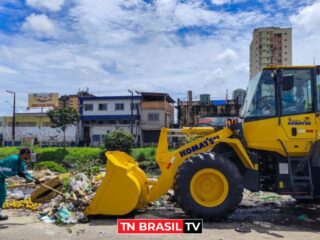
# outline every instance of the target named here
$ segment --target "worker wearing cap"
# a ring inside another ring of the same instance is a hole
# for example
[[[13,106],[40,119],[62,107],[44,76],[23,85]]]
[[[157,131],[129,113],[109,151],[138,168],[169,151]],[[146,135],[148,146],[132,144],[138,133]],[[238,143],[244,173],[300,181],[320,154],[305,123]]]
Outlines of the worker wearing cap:
[[[0,160],[0,221],[3,220],[7,220],[8,216],[4,215],[2,212],[2,208],[6,198],[6,190],[5,179],[11,177],[18,175],[19,176],[25,178],[27,182],[31,182],[40,183],[40,181],[39,180],[34,178],[27,170],[27,166],[26,161],[30,158],[31,154],[31,150],[29,148],[25,147],[21,149],[20,150],[19,154],[13,155],[10,156],[4,159]]]

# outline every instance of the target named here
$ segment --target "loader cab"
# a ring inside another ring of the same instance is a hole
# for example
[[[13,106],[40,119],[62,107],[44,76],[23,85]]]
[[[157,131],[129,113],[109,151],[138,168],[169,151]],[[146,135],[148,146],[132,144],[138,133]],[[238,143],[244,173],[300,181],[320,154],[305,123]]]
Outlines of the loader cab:
[[[309,148],[310,142],[317,139],[318,115],[320,104],[320,82],[319,67],[311,66],[291,66],[289,67],[282,66],[278,67],[267,67],[250,80],[241,114],[243,121],[244,136],[249,148],[278,152],[281,156],[286,154],[279,142],[279,140],[283,141],[288,152],[293,155],[305,155]]]

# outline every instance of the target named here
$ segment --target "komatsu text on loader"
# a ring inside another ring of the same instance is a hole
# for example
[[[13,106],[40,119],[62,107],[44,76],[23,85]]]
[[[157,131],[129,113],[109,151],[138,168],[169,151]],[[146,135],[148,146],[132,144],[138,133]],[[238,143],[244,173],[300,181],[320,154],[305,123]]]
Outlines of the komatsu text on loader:
[[[270,191],[282,194],[288,194],[298,200],[318,200],[320,195],[320,66],[274,66],[265,68],[250,81],[242,111],[242,117],[240,122],[235,124],[233,120],[226,127],[191,127],[179,129],[162,129],[160,135],[156,156],[157,163],[162,173],[157,180],[148,179],[135,160],[125,153],[116,151],[106,153],[107,157],[106,176],[91,203],[85,211],[85,215],[125,215],[136,209],[140,209],[165,194],[173,187],[176,201],[187,214],[192,217],[214,220],[225,218],[235,210],[241,201],[244,188],[254,191]],[[169,152],[167,139],[171,136],[180,137],[187,137],[188,142],[175,150]]]

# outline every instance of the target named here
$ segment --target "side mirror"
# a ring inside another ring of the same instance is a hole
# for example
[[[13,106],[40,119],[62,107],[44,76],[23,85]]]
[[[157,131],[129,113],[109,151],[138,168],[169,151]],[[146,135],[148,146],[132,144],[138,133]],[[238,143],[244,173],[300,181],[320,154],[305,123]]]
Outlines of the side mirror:
[[[293,89],[294,85],[294,79],[293,75],[283,75],[282,80],[282,90],[284,91],[288,91]]]

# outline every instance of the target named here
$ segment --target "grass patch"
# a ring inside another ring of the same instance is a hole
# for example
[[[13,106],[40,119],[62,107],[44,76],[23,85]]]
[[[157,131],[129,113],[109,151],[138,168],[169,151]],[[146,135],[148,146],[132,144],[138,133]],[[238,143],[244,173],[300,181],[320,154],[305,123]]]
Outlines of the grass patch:
[[[58,164],[63,167],[74,167],[80,171],[85,171],[86,169],[90,172],[96,172],[97,168],[99,168],[95,166],[100,166],[105,164],[105,150],[100,148],[70,147],[64,148],[54,147],[50,147],[46,148],[34,147],[33,152],[37,153],[37,161],[36,165],[43,162],[54,162]],[[155,161],[156,147],[147,147],[145,148],[137,148],[133,149],[131,154],[133,158],[137,161],[142,169],[157,168],[156,159]],[[19,147],[4,147],[0,149],[0,160],[13,154],[19,154]]]
[[[96,162],[98,161],[100,164],[105,163],[105,158],[104,154],[105,152],[103,149],[99,148],[71,147],[67,148],[51,147],[46,148],[34,147],[33,150],[37,155],[37,162],[55,162],[65,167],[71,167],[77,165],[77,163]],[[0,149],[0,159],[5,158],[13,154],[19,154],[19,147],[5,147]]]
[[[13,154],[18,154],[19,152],[19,148],[17,147],[4,147],[0,148],[0,159],[6,158],[7,157]]]
[[[40,161],[55,161],[64,164],[71,164],[76,162],[80,160],[81,161],[100,159],[102,160],[102,153],[104,153],[103,149],[97,148],[77,148],[79,147],[73,148],[58,148],[52,147],[54,148],[40,148],[36,149],[37,156],[37,160]]]
[[[35,170],[39,170],[48,169],[52,171],[61,173],[65,173],[67,172],[66,169],[57,163],[53,161],[43,161],[45,162],[41,162],[35,163],[35,167],[34,168]]]
[[[156,160],[155,161],[156,148],[154,147],[148,147],[144,148],[137,148],[133,149],[131,156],[138,162],[140,167],[143,169],[153,168],[157,167]]]

